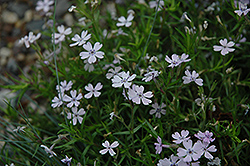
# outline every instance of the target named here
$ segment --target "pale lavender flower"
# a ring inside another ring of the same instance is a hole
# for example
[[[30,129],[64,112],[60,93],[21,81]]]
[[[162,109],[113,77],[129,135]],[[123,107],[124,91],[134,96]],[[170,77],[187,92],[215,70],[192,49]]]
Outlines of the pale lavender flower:
[[[72,113],[67,113],[67,119],[71,119],[73,120],[69,122],[72,123],[73,121],[73,125],[76,125],[77,121],[81,124],[83,119],[84,118],[80,117],[86,113],[83,108],[79,109],[79,111],[77,111],[77,107],[72,107],[72,112],[74,113],[70,114]]]
[[[97,91],[100,90],[101,90],[103,86],[100,82],[98,82],[95,87],[95,89],[92,84],[89,83],[86,87],[85,85],[85,89],[90,92],[86,94],[83,96],[87,99],[91,98],[93,94],[95,97],[99,97],[101,94],[102,93]]]
[[[84,66],[85,71],[92,72],[94,69],[94,65],[89,63],[88,62],[87,58],[86,60],[84,60],[85,65]]]
[[[22,132],[26,132],[23,130],[27,127],[23,126],[21,127],[19,126],[18,125],[16,129],[13,129],[13,132],[17,132],[15,133]]]
[[[58,26],[57,29],[59,33],[55,33],[55,34],[56,35],[52,34],[52,43],[54,39],[55,36],[55,44],[57,44],[65,40],[66,35],[68,35],[72,33],[72,29],[70,28],[65,29],[64,25],[60,25],[62,26]]]
[[[159,103],[154,103],[153,105],[152,103],[152,107],[155,109],[150,110],[149,114],[150,112],[150,116],[151,115],[155,113],[156,113],[155,117],[156,115],[156,118],[161,118],[161,114],[165,115],[166,114],[166,110],[161,108],[167,107],[166,106],[163,102],[160,107],[158,104]]]
[[[70,97],[67,95],[66,94],[63,98],[63,101],[68,102],[69,102],[67,105],[67,107],[71,108],[74,104],[76,107],[81,103],[77,100],[80,100],[82,98],[82,94],[81,93],[77,95],[77,91],[75,90],[71,90],[70,93],[72,97]]]
[[[148,82],[152,80],[153,79],[154,79],[159,76],[160,72],[153,70],[151,71],[147,71],[149,72],[144,74],[144,78],[142,78],[142,81]]]
[[[201,155],[205,154],[203,155],[208,159],[213,159],[213,156],[208,152],[216,152],[217,150],[215,146],[216,145],[213,145],[209,147],[208,148],[209,144],[210,143],[204,142],[200,142],[202,141],[198,140],[197,143],[201,149],[199,154]]]
[[[168,160],[168,158],[164,158],[163,160],[161,159],[157,165],[158,166],[184,166],[188,165],[182,160],[182,158],[176,156],[175,157],[173,153]]]
[[[187,140],[189,141],[183,141],[183,144],[184,148],[180,147],[177,150],[178,153],[176,154],[180,157],[184,157],[183,160],[185,162],[191,162],[192,160],[196,161],[200,158],[201,154],[200,150],[201,148],[199,144],[195,143],[193,147],[192,143],[193,144],[192,140]]]
[[[120,53],[115,53],[117,54],[114,54],[114,58],[113,63],[116,64],[118,63],[119,65],[121,62],[121,60],[125,62],[127,62],[122,58],[120,57],[125,55]]]
[[[70,158],[66,155],[65,154],[66,158],[61,160],[64,164],[67,164],[67,166],[70,166],[71,164],[72,157]]]
[[[125,88],[129,88],[130,87],[132,83],[133,82],[131,82],[134,78],[135,80],[136,74],[134,74],[130,76],[129,72],[128,70],[126,74],[126,72],[122,72],[121,74],[118,75],[120,76],[116,75],[114,76],[112,80],[112,87],[118,88],[116,87],[122,87],[124,85]]]
[[[10,166],[15,166],[14,163],[11,163]],[[7,164],[4,166],[9,166]]]
[[[81,59],[87,59],[88,57],[88,63],[90,63],[91,64],[96,62],[98,57],[100,59],[104,58],[104,52],[100,51],[97,50],[101,49],[102,45],[103,44],[101,44],[98,42],[97,41],[94,45],[94,49],[89,41],[88,43],[87,41],[87,44],[84,44],[83,47],[84,49],[88,51],[89,52],[82,52],[80,53]]]
[[[54,2],[53,0],[41,0],[39,1],[38,1],[36,5],[37,5],[35,9],[37,10],[35,11],[40,11],[41,10],[45,13],[47,13],[50,9],[52,4],[53,6]]]
[[[187,84],[193,81],[198,85],[201,86],[203,85],[203,80],[200,78],[197,79],[198,76],[199,78],[199,74],[197,73],[196,73],[195,69],[192,73],[192,76],[191,74],[188,69],[187,71],[186,69],[185,74],[188,76],[184,76],[181,78],[185,81],[182,82],[185,84]]]
[[[19,40],[19,44],[23,44],[24,43],[27,49],[28,48],[29,48],[31,43],[33,43],[38,39],[41,37],[41,33],[39,33],[36,35],[33,34],[33,32],[29,32],[28,37],[27,35],[22,38]]]
[[[57,156],[55,152],[52,151],[53,148],[55,144],[53,144],[49,149],[48,147],[44,145],[40,145],[40,147],[44,148],[45,152],[48,154],[50,154],[49,158],[50,156],[50,158],[54,156]]]
[[[245,4],[241,2],[237,3],[239,4],[239,10],[238,10],[233,11],[238,14],[240,17],[242,14],[247,15],[247,14],[250,10],[250,9],[247,8],[247,4]]]
[[[164,6],[164,1],[162,0],[156,0],[154,1],[150,1],[149,4],[150,8],[155,8],[156,10],[159,2],[159,4],[158,11],[162,10]]]
[[[141,85],[142,86],[135,85],[134,90],[133,89],[129,89],[128,93],[129,97],[134,103],[139,104],[140,104],[142,100],[142,103],[145,105],[149,105],[149,103],[153,102],[147,98],[149,98],[153,97],[153,95],[151,91],[149,91],[145,93],[143,93],[144,89],[145,88]]]
[[[171,64],[167,67],[172,67],[173,68],[177,66],[181,63],[180,60],[179,56],[177,54],[173,54],[172,57],[172,59],[170,59],[166,54],[165,60],[169,63]]]
[[[189,135],[189,131],[187,130],[182,130],[181,132],[181,136],[178,132],[174,132],[176,133],[172,134],[172,136],[175,140],[172,141],[176,143],[176,144],[180,144],[180,143],[188,141],[190,137],[186,137]]]
[[[60,94],[59,92],[58,97],[56,95],[52,100],[53,103],[50,105],[54,108],[59,107],[63,104],[63,101],[64,93],[62,93]]]
[[[71,47],[78,45],[76,46],[80,46],[86,43],[86,41],[90,39],[91,38],[91,34],[88,34],[88,33],[87,29],[85,32],[84,29],[81,33],[81,36],[80,36],[77,34],[75,34],[73,38],[71,40],[75,41],[76,42],[69,45]]]
[[[128,27],[132,25],[132,21],[134,17],[132,14],[129,14],[127,19],[123,16],[122,16],[119,18],[118,19],[119,22],[115,25],[119,27],[122,26]]]
[[[118,145],[119,147],[119,145],[118,141],[114,141],[110,146],[110,144],[107,140],[103,143],[101,144],[106,148],[104,149],[99,151],[99,153],[101,153],[103,155],[107,153],[108,151],[110,155],[113,156],[116,154],[112,148],[116,148]]]
[[[71,89],[73,84],[72,80],[71,82],[70,80],[67,84],[67,81],[65,80],[59,83],[62,85],[60,85],[60,90],[58,85],[56,85],[56,89],[59,93],[60,91],[61,89],[61,93],[64,93],[64,91],[67,91]]]
[[[166,145],[162,144],[162,141],[160,137],[158,135],[157,140],[158,143],[154,143],[156,151],[156,154],[160,154],[162,150],[162,147],[167,148],[171,147],[168,145]]]
[[[229,47],[232,47],[236,44],[232,41],[228,42],[227,41],[226,37],[223,41],[222,39],[219,41],[222,46],[218,46],[218,45],[213,46],[214,51],[221,51],[221,55],[225,55],[224,56],[230,52],[232,52],[236,49],[232,48]]]
[[[217,157],[212,160],[209,160],[211,161],[207,163],[208,166],[215,165],[220,166],[221,164],[220,165],[221,160]]]
[[[209,145],[209,143],[214,141],[215,139],[216,138],[212,138],[213,134],[212,132],[206,131],[204,133],[200,131],[196,134],[193,135],[204,142],[208,143]]]
[[[119,65],[118,67],[115,67],[115,69],[112,68],[108,70],[108,74],[107,72],[106,77],[108,79],[110,79],[116,75],[120,76],[121,73],[117,73],[122,69]]]
[[[180,56],[182,57],[179,57],[179,59],[180,63],[187,62],[188,62],[192,59],[186,59],[190,56],[189,55],[184,53]]]

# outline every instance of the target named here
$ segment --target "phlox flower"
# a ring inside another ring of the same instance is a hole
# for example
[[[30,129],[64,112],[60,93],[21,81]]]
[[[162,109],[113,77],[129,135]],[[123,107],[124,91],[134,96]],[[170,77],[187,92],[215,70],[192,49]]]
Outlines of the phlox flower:
[[[66,158],[61,160],[64,164],[67,164],[67,166],[70,166],[71,164],[72,157],[70,158],[66,155],[65,154]]]
[[[144,74],[144,78],[142,78],[142,81],[148,82],[152,80],[153,79],[154,79],[159,76],[160,72],[153,70],[151,71],[147,71],[149,72]]]
[[[82,94],[81,93],[77,95],[77,91],[75,90],[71,90],[70,93],[72,97],[70,97],[67,95],[66,94],[63,98],[63,101],[68,102],[69,102],[67,105],[67,107],[71,108],[74,104],[76,107],[81,103],[77,100],[80,100],[82,98]]]
[[[211,161],[207,163],[208,166],[215,165],[219,166],[222,164],[220,162],[222,161],[217,157],[212,160],[209,160]]]
[[[187,84],[193,81],[198,85],[201,86],[203,85],[203,80],[200,78],[197,79],[197,78],[199,75],[195,70],[192,72],[192,76],[191,74],[188,69],[187,71],[186,69],[185,74],[188,76],[184,76],[181,78],[185,81],[182,82],[185,84]]]
[[[206,130],[204,133],[200,131],[196,134],[194,134],[194,136],[206,143],[210,144],[211,141],[212,143],[215,139],[216,138],[212,138],[213,134],[213,133]]]
[[[239,4],[239,10],[235,10],[234,12],[238,14],[240,17],[242,14],[247,15],[247,14],[250,10],[250,9],[247,8],[247,5],[241,2],[237,3]]]
[[[54,39],[55,36],[55,44],[57,44],[65,40],[66,35],[68,35],[72,33],[72,29],[70,28],[65,29],[64,25],[60,25],[62,26],[58,26],[57,29],[59,33],[55,33],[55,34],[56,35],[52,34],[52,43]]]
[[[172,58],[171,60],[166,54],[165,60],[169,63],[171,64],[167,67],[172,67],[173,68],[179,65],[180,64],[180,60],[178,55],[176,54],[174,54],[173,53]]]
[[[132,74],[130,77],[129,72],[128,70],[126,74],[126,72],[122,72],[121,75],[120,73],[118,77],[118,75],[114,75],[113,79],[112,80],[112,87],[118,88],[116,87],[122,87],[123,84],[125,88],[129,88],[130,87],[132,83],[133,82],[131,82],[134,78],[135,80],[136,74]]]
[[[107,140],[103,143],[102,144],[103,147],[104,145],[105,149],[99,151],[99,153],[101,153],[103,155],[107,153],[108,151],[110,155],[113,156],[116,154],[112,148],[116,148],[119,144],[118,141],[114,141],[110,146],[110,144]]]
[[[193,147],[192,143],[193,144],[192,140],[187,140],[189,141],[184,141],[183,144],[184,148],[180,147],[177,150],[178,153],[176,154],[180,157],[184,157],[183,160],[185,162],[191,162],[192,160],[196,161],[200,158],[201,154],[200,150],[201,148],[199,144],[197,143],[195,143]]]
[[[181,132],[181,136],[178,132],[174,132],[176,133],[172,134],[172,136],[175,140],[172,141],[176,143],[176,144],[180,144],[180,143],[188,141],[190,137],[187,137],[189,133],[189,131],[187,130],[182,130]]]
[[[85,71],[92,72],[94,69],[94,65],[89,63],[88,62],[87,58],[86,60],[84,60],[85,65],[84,66]]]
[[[179,58],[180,63],[187,62],[188,62],[192,59],[186,59],[190,56],[187,54],[183,53]]]
[[[153,97],[153,95],[151,91],[149,91],[145,93],[143,93],[144,89],[144,88],[141,84],[141,86],[136,85],[135,84],[134,89],[129,89],[128,93],[129,97],[134,103],[139,104],[140,104],[142,100],[142,103],[145,105],[149,105],[149,103],[153,102],[147,98],[149,98]]]
[[[102,59],[104,56],[103,57],[104,53],[105,52],[99,51],[97,50],[101,49],[102,45],[103,44],[101,44],[98,42],[97,41],[94,45],[94,49],[89,41],[88,43],[87,41],[87,44],[84,44],[83,47],[84,49],[88,51],[89,52],[80,52],[81,59],[87,59],[88,57],[88,63],[90,63],[91,64],[96,62],[97,58],[98,58]]]
[[[77,45],[80,46],[86,43],[86,41],[90,39],[91,38],[91,34],[88,34],[88,33],[87,29],[85,32],[84,29],[81,33],[81,36],[80,36],[77,34],[75,34],[73,38],[71,40],[75,41],[76,42],[71,44],[68,46],[72,47]]]
[[[49,149],[48,147],[44,145],[40,145],[40,147],[44,148],[45,152],[48,154],[50,154],[49,158],[50,156],[50,158],[54,156],[57,156],[55,152],[52,151],[53,148],[55,144],[53,144]]]
[[[10,166],[15,166],[14,163],[11,163]],[[7,164],[4,166],[9,166]]]
[[[213,159],[213,156],[209,153],[212,152],[216,152],[217,150],[215,146],[216,145],[213,145],[209,147],[208,148],[209,144],[210,143],[204,142],[200,142],[202,141],[198,140],[197,143],[201,147],[199,155],[200,153],[201,157],[204,153],[204,156],[208,159]]]
[[[23,126],[21,127],[19,126],[18,125],[16,129],[13,129],[13,132],[17,132],[15,133],[22,132],[26,132],[23,130],[27,127]]]
[[[59,92],[58,97],[56,95],[52,100],[53,104],[52,102],[51,107],[56,108],[56,107],[60,107],[63,103],[63,101],[64,93],[62,93],[60,94]]]
[[[29,32],[28,37],[27,35],[22,38],[19,40],[19,44],[23,44],[24,43],[27,49],[28,48],[29,48],[31,43],[33,43],[38,39],[41,37],[41,33],[39,33],[36,35],[33,34],[33,32]]]
[[[72,112],[74,113],[67,113],[67,119],[72,119],[72,121],[70,121],[71,124],[73,120],[73,126],[74,125],[76,125],[78,119],[78,121],[81,125],[83,119],[84,118],[80,117],[86,113],[82,107],[79,111],[77,111],[77,107],[72,107]]]
[[[167,148],[171,147],[168,145],[166,145],[162,144],[162,141],[160,137],[158,135],[157,140],[158,143],[154,143],[156,151],[156,154],[160,154],[162,150],[162,147]]]
[[[123,16],[122,16],[119,18],[118,19],[119,22],[115,25],[119,27],[122,26],[128,27],[132,25],[132,24],[131,20],[132,21],[134,17],[132,14],[129,14],[127,19]]]
[[[164,1],[162,0],[156,0],[154,1],[150,1],[149,4],[150,8],[155,8],[156,10],[159,2],[159,4],[158,11],[162,10],[164,6]]]
[[[101,90],[103,86],[100,82],[98,82],[95,87],[95,89],[92,84],[89,83],[86,87],[85,85],[85,89],[90,92],[86,94],[83,96],[87,99],[91,98],[93,94],[95,97],[99,97],[101,94],[102,93],[97,91],[100,90]]]
[[[222,46],[214,45],[213,47],[214,51],[221,51],[221,55],[225,55],[224,56],[230,52],[232,52],[236,49],[232,48],[229,47],[232,47],[236,44],[232,41],[228,42],[227,41],[226,37],[223,41],[222,39],[219,41]]]
[[[61,89],[61,93],[64,93],[64,91],[67,91],[71,89],[73,84],[72,80],[71,82],[70,80],[67,85],[67,81],[65,80],[61,82],[60,83],[60,90],[58,85],[56,85],[56,89],[59,93]]]
[[[151,112],[149,112],[151,115],[155,113],[156,113],[155,117],[157,118],[161,118],[161,114],[165,115],[166,114],[166,110],[161,108],[167,107],[166,106],[163,102],[160,107],[158,104],[159,103],[154,103],[153,105],[152,103],[152,107],[155,108],[149,111]]]
[[[125,55],[120,53],[115,53],[117,54],[114,54],[114,58],[113,63],[116,64],[118,63],[119,65],[121,62],[121,60],[125,62],[127,62],[122,58],[120,57]]]
[[[182,160],[182,158],[176,156],[175,157],[173,153],[168,160],[168,158],[165,158],[158,161],[160,162],[156,165],[159,166],[186,166],[185,162]]]
[[[109,79],[110,79],[116,75],[120,76],[121,73],[117,73],[122,69],[119,65],[117,68],[116,66],[113,70],[113,68],[109,69],[107,75],[106,73],[106,78]]]
[[[54,1],[52,0],[39,0],[36,5],[36,9],[35,7],[36,11],[44,10],[42,11],[45,13],[46,13],[50,10],[50,6],[54,4]]]

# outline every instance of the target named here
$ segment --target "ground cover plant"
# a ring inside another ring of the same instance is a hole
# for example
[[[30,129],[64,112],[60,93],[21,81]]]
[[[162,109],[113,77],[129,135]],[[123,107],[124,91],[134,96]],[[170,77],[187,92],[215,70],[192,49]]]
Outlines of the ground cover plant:
[[[79,0],[69,1],[73,4],[67,11],[75,17],[73,26],[68,26],[61,20],[56,19],[55,14],[57,1],[47,0],[39,0],[35,9],[46,19],[46,28],[39,32],[31,32],[20,39],[19,43],[28,49],[34,49],[39,57],[33,67],[32,73],[19,75],[19,79],[9,76],[13,84],[0,85],[11,90],[16,93],[15,103],[6,100],[7,108],[1,108],[4,114],[1,118],[1,138],[2,144],[0,161],[2,165],[111,165],[156,165],[160,166],[177,165],[183,166],[190,165],[250,165],[249,90],[250,83],[249,74],[250,67],[249,54],[249,29],[250,23],[249,16],[248,1],[221,0],[217,1],[167,0],[150,1],[144,0],[133,1],[127,0],[106,1],[96,0]],[[31,107],[23,103],[24,98],[37,107]]]

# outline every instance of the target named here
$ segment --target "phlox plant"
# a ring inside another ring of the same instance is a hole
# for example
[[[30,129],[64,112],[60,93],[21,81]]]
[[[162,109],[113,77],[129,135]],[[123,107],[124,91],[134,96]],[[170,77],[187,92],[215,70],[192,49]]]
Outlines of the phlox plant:
[[[249,55],[250,18],[248,12],[248,2],[230,0],[224,1],[156,0],[140,0],[136,1],[128,0],[115,1],[93,0],[80,0],[68,1],[73,5],[65,12],[73,16],[73,25],[68,25],[62,20],[56,19],[57,1],[45,0],[39,0],[36,9],[38,14],[52,24],[47,23],[39,33],[29,32],[28,36],[21,36],[19,43],[27,49],[33,49],[39,58],[32,67],[32,72],[28,75],[21,71],[18,78],[7,73],[6,84],[0,88],[10,89],[16,94],[14,106],[11,101],[6,101],[7,108],[2,108],[3,114],[1,118],[1,155],[0,164],[5,165],[65,165],[69,166],[92,165],[141,165],[209,165],[250,165],[250,156],[249,91],[250,82],[249,75],[250,66]]]

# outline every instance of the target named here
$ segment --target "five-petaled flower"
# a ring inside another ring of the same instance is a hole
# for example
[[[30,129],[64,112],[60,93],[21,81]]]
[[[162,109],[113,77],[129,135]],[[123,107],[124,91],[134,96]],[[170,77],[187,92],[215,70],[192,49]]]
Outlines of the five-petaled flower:
[[[215,146],[216,145],[210,145],[212,146],[208,147],[209,145],[210,144],[206,142],[202,142],[199,140],[198,139],[197,144],[199,144],[199,145],[201,149],[200,148],[200,153],[199,153],[202,157],[203,153],[204,155],[207,159],[213,159],[213,156],[209,153],[212,152],[216,152],[217,150]]]
[[[187,165],[182,159],[182,158],[176,156],[175,157],[173,153],[168,160],[168,158],[165,158],[158,161],[160,162],[156,165],[159,166],[187,166]]]
[[[162,0],[156,0],[154,1],[150,1],[149,4],[150,8],[155,8],[156,10],[159,3],[158,11],[162,10],[164,6],[164,1]]]
[[[104,53],[105,52],[99,51],[97,50],[101,49],[102,45],[103,44],[101,44],[98,42],[97,41],[94,45],[94,49],[89,41],[88,43],[87,41],[87,44],[84,44],[83,47],[84,49],[88,51],[89,52],[80,52],[81,59],[85,59],[88,58],[88,63],[93,64],[91,63],[95,63],[97,59],[98,58],[102,59],[104,56],[103,57]]]
[[[63,101],[64,93],[59,93],[57,98],[57,96],[55,96],[52,100],[53,103],[50,105],[54,108],[59,107],[63,104]]]
[[[68,35],[72,33],[72,29],[70,28],[65,29],[64,25],[60,25],[62,26],[58,26],[57,29],[59,33],[55,33],[55,34],[56,35],[52,34],[52,43],[53,41],[54,40],[55,40],[55,44],[57,44],[65,40],[66,35]],[[55,35],[55,39],[54,37]]]
[[[206,130],[204,133],[200,131],[199,130],[197,134],[195,134],[193,135],[204,142],[208,143],[209,145],[209,143],[214,141],[215,139],[216,138],[212,138],[213,134],[213,133]]]
[[[66,155],[65,154],[66,158],[61,160],[64,164],[67,164],[67,166],[70,166],[72,158],[73,157],[70,158]]]
[[[123,26],[128,27],[132,25],[132,24],[131,20],[132,21],[134,17],[132,14],[129,14],[127,19],[123,16],[122,16],[119,18],[118,19],[119,22],[115,25],[117,26],[120,27],[118,26]]]
[[[186,70],[185,72],[186,76],[184,76],[181,78],[185,81],[182,82],[185,84],[187,84],[193,81],[198,85],[201,86],[203,85],[203,80],[200,78],[197,79],[198,76],[199,78],[199,74],[197,73],[196,73],[195,69],[192,73],[192,74],[188,71],[190,70]]]
[[[195,143],[193,147],[192,143],[193,144],[192,140],[187,140],[189,141],[184,141],[183,144],[184,148],[180,147],[177,150],[178,153],[176,154],[180,157],[184,157],[183,160],[185,162],[191,162],[192,160],[197,161],[200,157],[202,152],[200,150],[201,148],[199,144],[197,143]]]
[[[41,33],[39,33],[36,35],[33,34],[33,32],[29,32],[28,37],[27,35],[22,38],[19,40],[19,44],[23,44],[24,43],[27,49],[28,48],[29,48],[31,43],[33,43],[38,39],[41,37]]]
[[[161,114],[165,115],[166,114],[166,110],[161,108],[167,107],[166,106],[163,102],[160,107],[158,104],[159,103],[154,103],[153,105],[152,103],[152,107],[155,108],[149,111],[151,112],[149,112],[151,115],[155,113],[156,114],[155,117],[157,118],[161,118]]]
[[[119,65],[118,67],[115,67],[115,69],[112,68],[108,70],[108,74],[107,72],[106,77],[108,79],[110,79],[116,75],[120,76],[121,73],[117,73],[122,69]]]
[[[160,154],[162,150],[162,147],[167,148],[171,147],[168,145],[166,145],[162,144],[162,141],[160,137],[158,135],[157,140],[158,143],[154,143],[156,151],[156,154]]]
[[[172,141],[176,143],[176,144],[180,144],[180,143],[188,141],[190,137],[187,137],[189,133],[189,131],[187,130],[182,130],[181,132],[181,136],[178,132],[174,132],[176,133],[172,134],[172,136],[175,140]]]
[[[73,84],[72,80],[71,82],[70,80],[67,84],[67,81],[65,80],[61,82],[60,83],[60,89],[58,85],[56,85],[56,89],[59,93],[61,90],[61,93],[65,93],[63,92],[66,91],[70,90]]]
[[[50,158],[54,156],[57,156],[55,152],[52,151],[53,148],[55,144],[53,144],[49,149],[48,147],[44,145],[40,145],[40,147],[44,148],[45,152],[48,154],[50,154],[49,158],[50,156]]]
[[[239,4],[239,10],[235,10],[234,12],[238,14],[240,17],[242,14],[247,15],[247,14],[250,10],[250,9],[247,8],[247,5],[241,2],[237,3]]]
[[[82,98],[82,94],[81,93],[77,95],[77,91],[75,90],[71,90],[70,93],[72,97],[70,97],[67,95],[66,94],[63,98],[63,101],[68,102],[69,102],[67,105],[67,107],[71,108],[74,104],[76,107],[81,103],[77,100],[80,100]]]
[[[153,93],[150,91],[149,91],[145,93],[143,93],[144,89],[144,88],[141,84],[141,86],[136,85],[135,84],[134,89],[129,89],[128,93],[129,97],[134,103],[139,104],[140,104],[142,100],[142,103],[145,105],[149,105],[149,103],[153,102],[147,98],[149,98],[153,97]]]
[[[221,55],[225,55],[229,53],[230,52],[232,52],[236,49],[232,48],[229,47],[232,47],[236,44],[232,41],[228,42],[227,41],[226,37],[223,41],[222,39],[219,41],[222,46],[214,45],[213,47],[214,51],[221,51]]]
[[[78,119],[78,121],[81,125],[83,119],[84,118],[80,117],[86,113],[83,108],[79,109],[79,111],[77,111],[77,107],[72,107],[72,110],[73,114],[69,113],[67,113],[67,119],[72,119],[72,121],[69,121],[72,123],[73,120],[73,125],[76,125]]]
[[[35,9],[37,10],[35,11],[40,11],[41,10],[45,13],[47,13],[50,9],[51,7],[50,6],[54,4],[54,1],[52,0],[39,0],[36,5],[37,5]]]
[[[97,91],[100,90],[101,90],[103,86],[100,82],[98,82],[95,87],[95,89],[92,84],[89,83],[86,87],[85,85],[85,89],[90,92],[86,94],[83,96],[87,99],[91,98],[93,94],[95,97],[99,97],[101,94],[102,93]]]
[[[129,71],[126,72],[128,73],[124,72],[120,73],[119,76],[117,75],[114,76],[112,80],[112,86],[116,88],[117,87],[122,87],[123,84],[125,88],[129,88],[131,86],[132,82],[131,82],[136,76],[136,74],[134,74],[130,76]]]
[[[80,46],[86,43],[86,41],[90,39],[91,38],[91,34],[88,34],[87,36],[88,31],[86,30],[85,32],[84,30],[81,32],[81,36],[80,36],[77,34],[75,34],[73,38],[71,40],[75,41],[76,42],[71,44],[68,46],[72,47],[77,45]]]
[[[119,144],[118,141],[114,141],[110,146],[110,144],[107,140],[103,143],[102,144],[105,148],[105,149],[98,151],[103,155],[107,153],[108,151],[110,155],[113,156],[116,154],[112,148],[116,148]]]

